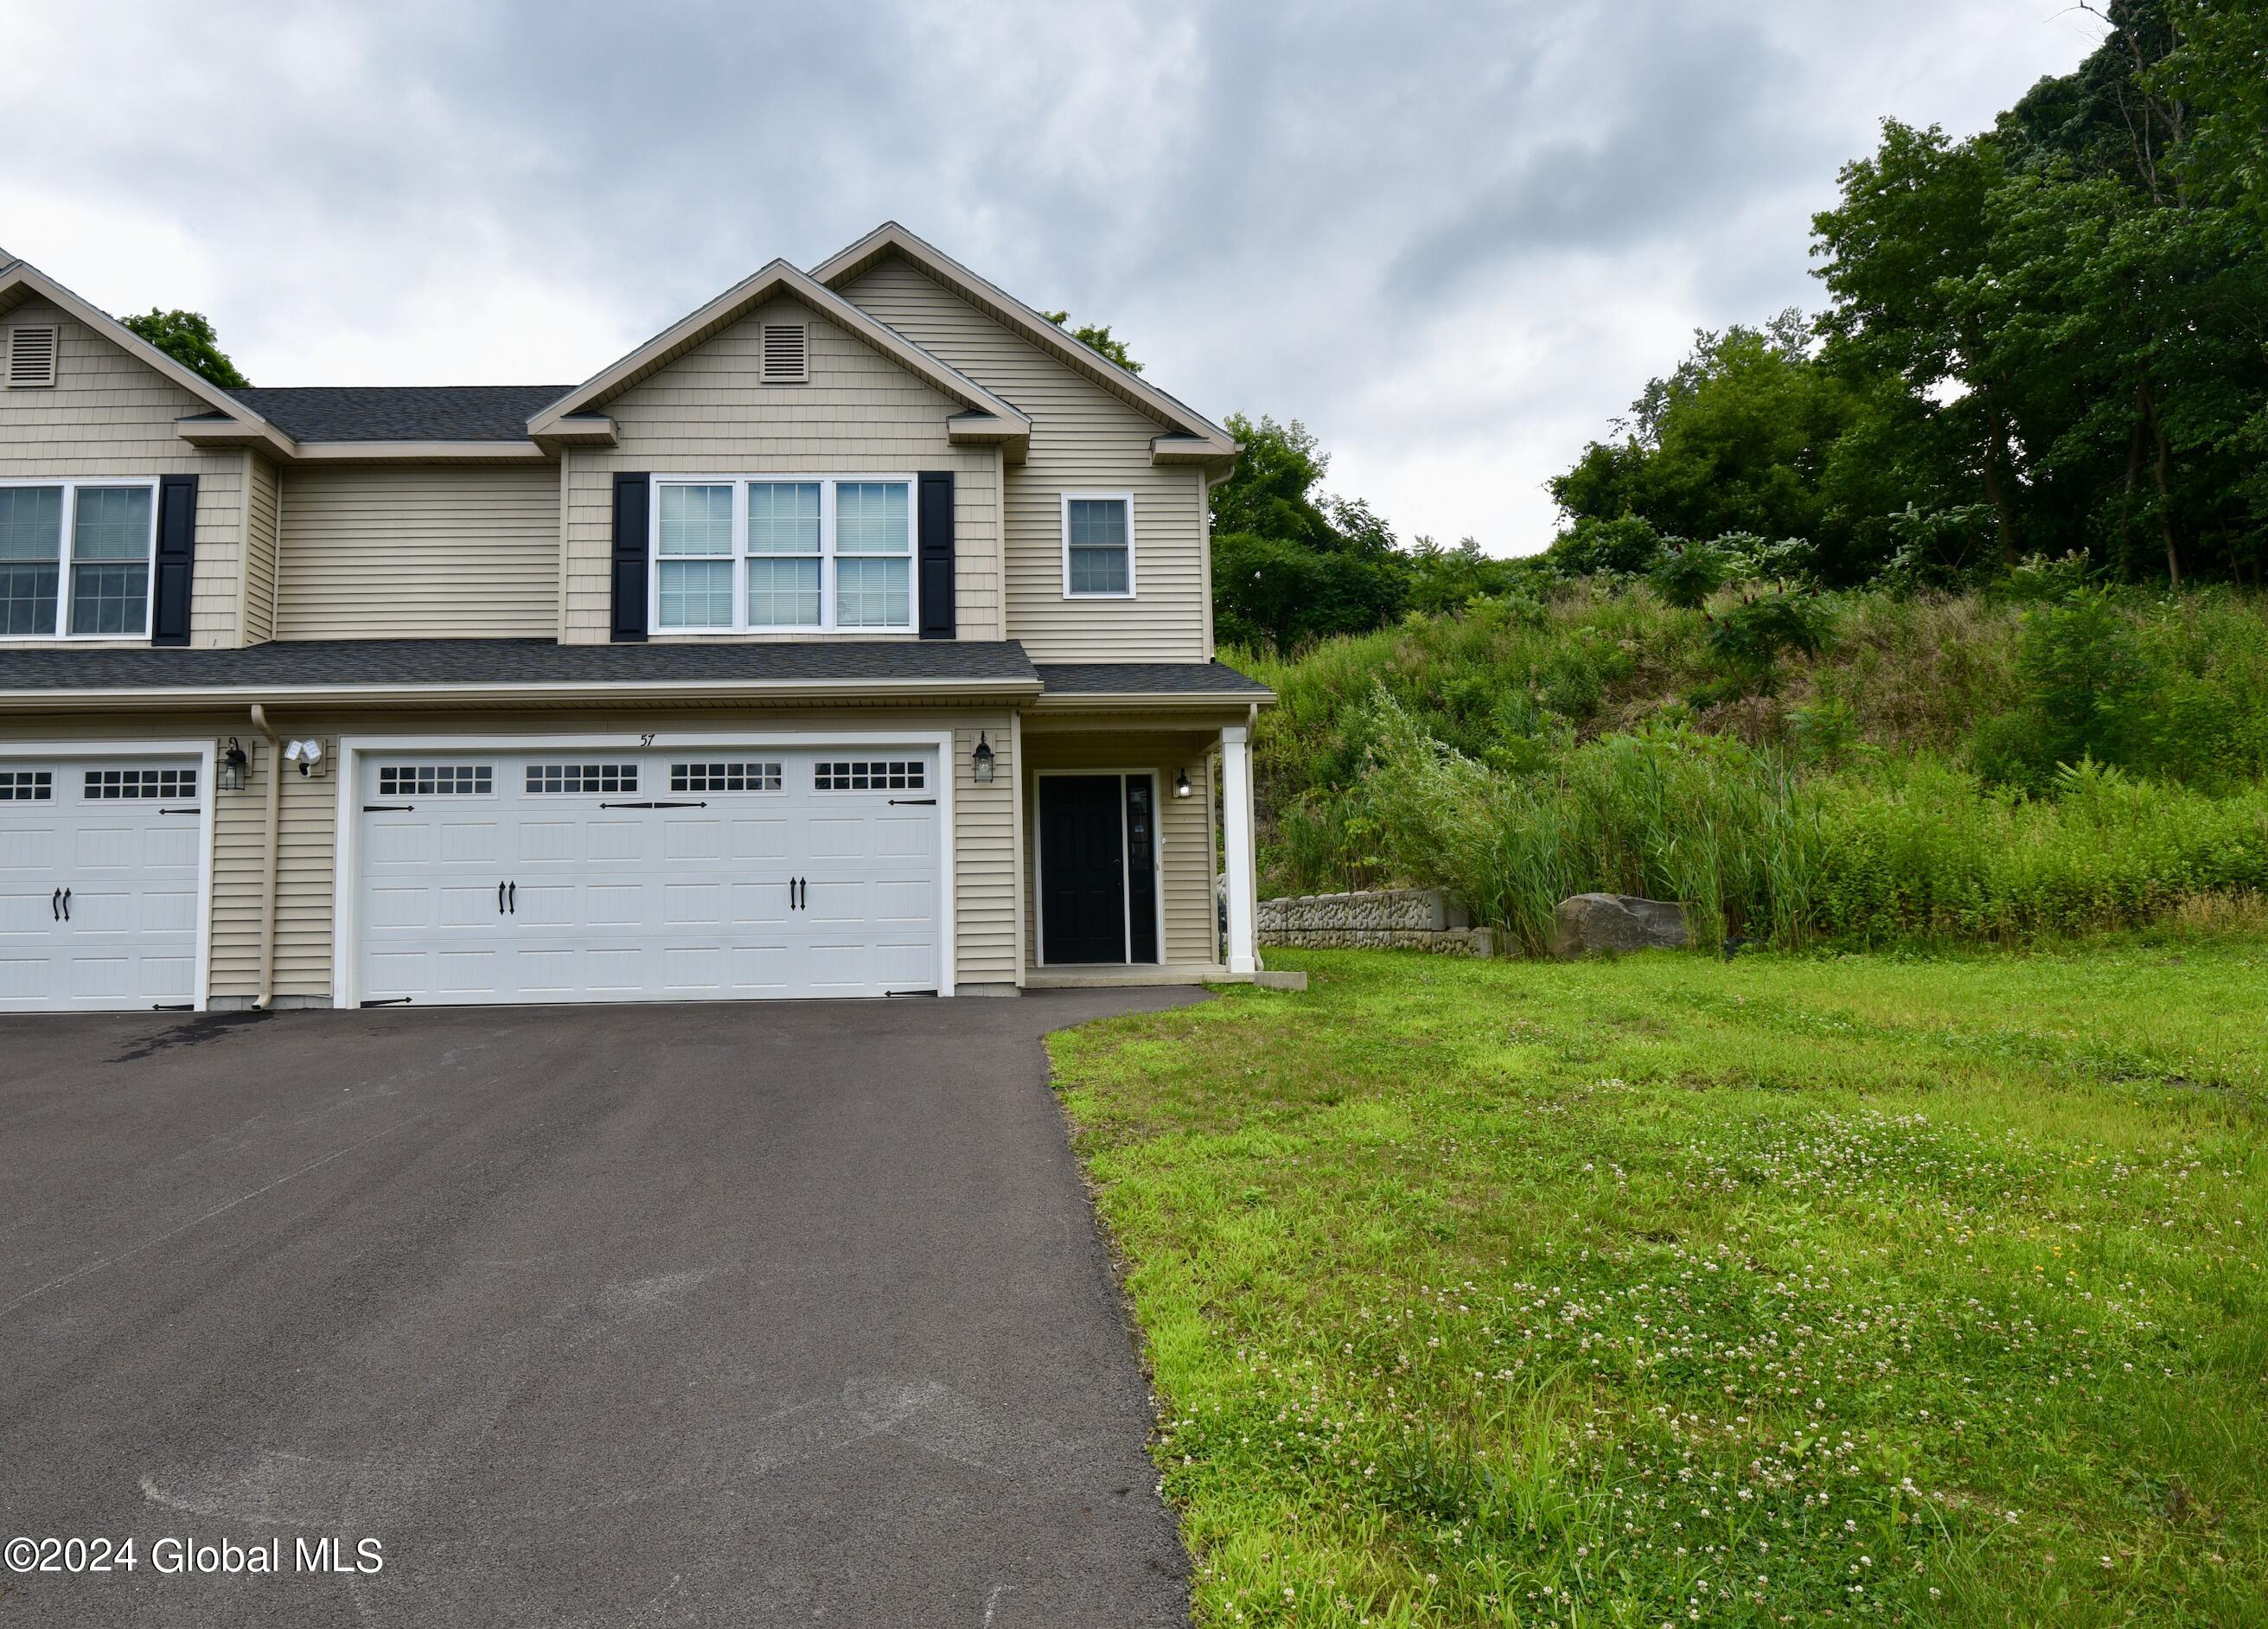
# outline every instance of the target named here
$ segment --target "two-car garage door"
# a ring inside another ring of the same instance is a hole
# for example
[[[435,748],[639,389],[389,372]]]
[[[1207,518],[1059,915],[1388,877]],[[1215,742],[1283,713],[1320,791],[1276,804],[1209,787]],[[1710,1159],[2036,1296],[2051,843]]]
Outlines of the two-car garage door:
[[[880,995],[940,989],[941,852],[936,751],[914,748],[747,748],[589,752],[447,750],[360,756],[356,766],[355,999],[445,1004]]]

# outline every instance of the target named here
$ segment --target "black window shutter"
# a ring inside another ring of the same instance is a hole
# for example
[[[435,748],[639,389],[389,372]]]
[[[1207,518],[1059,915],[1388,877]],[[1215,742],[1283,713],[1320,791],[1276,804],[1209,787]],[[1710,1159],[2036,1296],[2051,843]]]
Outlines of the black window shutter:
[[[954,594],[955,566],[954,473],[924,471],[919,476],[919,597],[921,615],[921,639],[953,639],[958,637]]]
[[[648,610],[647,607],[650,475],[617,473],[614,477],[611,638],[614,642],[644,642],[648,637]]]
[[[160,476],[155,565],[156,581],[151,643],[156,646],[188,646],[189,643],[198,479],[194,474]]]

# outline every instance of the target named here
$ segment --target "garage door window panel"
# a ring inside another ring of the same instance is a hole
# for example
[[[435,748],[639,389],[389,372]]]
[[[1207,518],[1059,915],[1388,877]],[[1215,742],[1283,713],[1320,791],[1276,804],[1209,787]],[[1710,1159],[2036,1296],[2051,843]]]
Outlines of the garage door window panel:
[[[493,767],[490,765],[422,765],[382,766],[379,772],[379,796],[413,796],[488,795],[493,792]]]
[[[526,768],[525,789],[529,794],[542,795],[635,792],[638,790],[639,771],[637,763],[532,763]]]
[[[85,770],[84,794],[88,801],[154,800],[194,800],[197,794],[198,771],[192,768],[177,769],[107,769]]]
[[[0,773],[0,802],[51,801],[53,793],[53,773],[48,770],[11,770]]]
[[[823,792],[920,791],[925,785],[925,765],[920,761],[881,760],[821,761],[814,767],[814,791]]]
[[[783,765],[777,762],[741,762],[674,763],[670,767],[670,790],[674,792],[779,792],[783,786]]]

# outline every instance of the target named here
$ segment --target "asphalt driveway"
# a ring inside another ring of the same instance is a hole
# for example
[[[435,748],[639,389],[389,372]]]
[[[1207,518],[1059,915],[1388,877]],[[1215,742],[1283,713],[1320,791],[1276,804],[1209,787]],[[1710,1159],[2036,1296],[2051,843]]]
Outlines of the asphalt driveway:
[[[1189,992],[1130,990],[984,1000],[19,1019],[0,1023],[0,1536],[136,1541],[133,1572],[0,1574],[0,1624],[327,1624],[1120,1625],[1183,1622],[1187,1565],[1144,1449],[1151,1405],[1044,1074],[1043,1031],[1103,1013],[1176,1005]],[[275,1559],[279,1574],[186,1570],[230,1562]]]

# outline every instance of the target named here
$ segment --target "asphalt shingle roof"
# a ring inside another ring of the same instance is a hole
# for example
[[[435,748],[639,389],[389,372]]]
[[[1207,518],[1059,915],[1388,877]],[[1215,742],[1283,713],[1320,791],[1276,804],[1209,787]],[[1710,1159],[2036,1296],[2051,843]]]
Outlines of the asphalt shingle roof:
[[[1272,694],[1263,684],[1224,664],[1216,661],[1202,663],[1120,663],[1039,664],[1037,670],[1049,695],[1179,695],[1233,693],[1261,699]]]
[[[0,650],[0,691],[327,686],[526,685],[575,683],[828,682],[869,680],[934,681],[1034,680],[1036,672],[1016,642],[911,641],[564,645],[534,639],[277,640],[241,649]]]
[[[426,440],[526,441],[528,419],[575,388],[572,385],[521,386],[246,387],[230,394],[296,439],[312,441]]]

